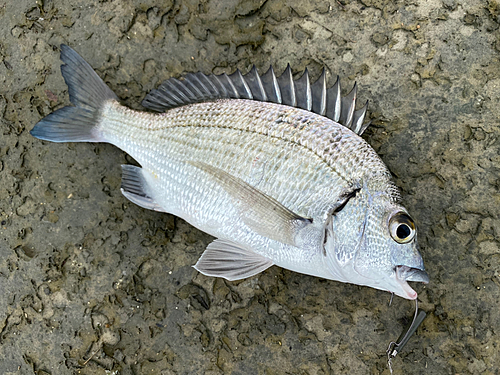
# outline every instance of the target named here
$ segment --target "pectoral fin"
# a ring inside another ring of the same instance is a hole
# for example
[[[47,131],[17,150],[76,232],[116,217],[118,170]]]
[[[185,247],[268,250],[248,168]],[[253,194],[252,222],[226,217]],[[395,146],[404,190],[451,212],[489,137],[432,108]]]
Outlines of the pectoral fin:
[[[231,281],[247,278],[255,275],[263,271],[274,264],[271,260],[229,240],[218,239],[209,244],[207,248],[194,267],[198,271],[207,276],[221,277]]]
[[[191,164],[201,169],[212,176],[220,183],[223,188],[233,199],[234,205],[240,212],[241,218],[247,226],[260,235],[289,245],[296,246],[296,236],[305,227],[312,224],[312,219],[302,217],[289,210],[278,201],[255,188],[243,180],[220,169],[202,162],[191,162]]]

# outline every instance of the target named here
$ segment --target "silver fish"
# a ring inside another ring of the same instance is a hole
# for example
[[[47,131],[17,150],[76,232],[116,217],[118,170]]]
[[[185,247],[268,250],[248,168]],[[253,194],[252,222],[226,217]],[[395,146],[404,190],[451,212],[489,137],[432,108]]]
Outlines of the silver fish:
[[[389,171],[373,149],[359,136],[368,125],[364,123],[367,105],[356,111],[356,86],[347,97],[341,97],[339,81],[327,90],[325,72],[311,85],[307,71],[297,80],[293,80],[290,67],[277,79],[272,69],[260,77],[254,67],[245,77],[238,71],[230,76],[222,75],[187,74],[183,80],[170,79],[146,96],[142,105],[161,114],[135,111],[121,105],[117,97],[79,55],[67,46],[61,45],[62,74],[68,86],[70,101],[75,104],[58,110],[38,122],[30,133],[37,138],[57,142],[108,142],[129,153],[143,168],[123,164],[122,193],[130,200],[144,208],[171,213],[217,238],[207,248],[194,267],[202,274],[234,280],[250,277],[274,265],[305,274],[386,290],[408,299],[417,299],[417,293],[408,285],[408,281],[429,282],[418,248],[415,224],[400,202],[398,190],[391,181]]]

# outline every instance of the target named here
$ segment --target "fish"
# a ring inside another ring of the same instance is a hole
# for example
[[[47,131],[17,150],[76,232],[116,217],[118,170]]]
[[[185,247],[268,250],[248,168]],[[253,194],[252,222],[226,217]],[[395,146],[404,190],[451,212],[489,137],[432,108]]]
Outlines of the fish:
[[[417,229],[414,221],[401,203],[401,196],[387,168],[375,151],[361,136],[369,124],[365,122],[367,104],[356,110],[357,86],[346,96],[341,96],[340,80],[327,89],[325,69],[313,84],[306,69],[300,78],[294,80],[290,66],[277,78],[272,67],[261,76],[254,66],[245,76],[238,70],[230,75],[190,73],[180,79],[170,78],[148,94],[141,104],[149,111],[133,110],[121,104],[119,99],[82,57],[67,45],[60,45],[61,71],[67,85],[71,105],[57,110],[39,121],[30,132],[35,138],[55,142],[103,142],[113,144],[133,157],[140,166],[122,165],[121,193],[132,202],[144,208],[176,215],[214,238],[193,267],[204,275],[224,278],[231,281],[252,277],[274,265],[307,275],[384,290],[409,300],[417,299],[417,293],[407,282],[430,282],[417,242]]]

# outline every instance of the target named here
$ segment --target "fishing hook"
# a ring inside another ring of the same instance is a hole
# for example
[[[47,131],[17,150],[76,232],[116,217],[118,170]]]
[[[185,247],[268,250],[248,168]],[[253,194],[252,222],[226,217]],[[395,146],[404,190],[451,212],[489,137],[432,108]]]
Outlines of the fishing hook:
[[[419,300],[415,299],[415,311],[413,320],[411,324],[406,331],[402,333],[396,342],[392,341],[389,344],[387,351],[388,365],[391,375],[393,374],[392,365],[392,360],[403,348],[407,343],[411,337],[416,331],[426,317],[425,311],[418,309],[418,301]]]

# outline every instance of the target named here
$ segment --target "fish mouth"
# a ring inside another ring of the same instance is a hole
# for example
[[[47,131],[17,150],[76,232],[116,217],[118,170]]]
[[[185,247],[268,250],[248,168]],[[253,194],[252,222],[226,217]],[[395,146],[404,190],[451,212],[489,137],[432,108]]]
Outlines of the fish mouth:
[[[409,267],[407,266],[401,265],[395,267],[396,275],[396,279],[403,289],[403,290],[406,295],[402,295],[402,297],[413,300],[417,298],[417,293],[409,286],[408,281],[416,282],[429,283],[429,277],[426,271],[422,269]]]

